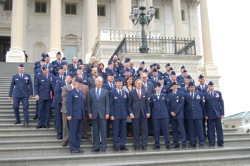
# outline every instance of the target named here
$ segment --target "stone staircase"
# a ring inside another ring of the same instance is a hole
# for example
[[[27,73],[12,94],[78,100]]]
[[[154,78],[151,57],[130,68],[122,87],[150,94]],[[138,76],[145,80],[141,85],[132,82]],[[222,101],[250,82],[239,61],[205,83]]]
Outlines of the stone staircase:
[[[149,145],[147,151],[133,151],[132,138],[127,138],[127,146],[130,150],[126,152],[113,152],[112,141],[111,137],[108,140],[108,147],[106,153],[91,153],[92,145],[91,140],[84,139],[81,146],[84,151],[82,154],[71,154],[68,147],[61,147],[61,141],[56,139],[56,132],[53,126],[53,121],[50,122],[50,129],[34,129],[38,122],[32,119],[35,113],[35,99],[30,100],[30,107],[29,111],[30,115],[30,127],[26,128],[22,124],[18,125],[14,125],[15,120],[11,101],[7,101],[8,92],[10,84],[11,76],[15,73],[17,64],[13,63],[9,64],[4,63],[0,63],[0,166],[9,166],[48,165],[58,166],[61,165],[68,165],[72,166],[77,165],[174,165],[187,166],[200,165],[204,166],[209,165],[248,165],[250,162],[250,134],[236,134],[237,129],[224,129],[224,134],[225,142],[224,147],[208,148],[208,142],[206,142],[204,149],[195,148],[177,149],[166,150],[164,147],[162,141],[162,148],[157,151],[153,151],[154,138],[149,136]],[[33,64],[25,64],[27,73],[33,74]],[[20,110],[21,120],[23,119],[22,106]],[[170,139],[172,140],[172,135]]]

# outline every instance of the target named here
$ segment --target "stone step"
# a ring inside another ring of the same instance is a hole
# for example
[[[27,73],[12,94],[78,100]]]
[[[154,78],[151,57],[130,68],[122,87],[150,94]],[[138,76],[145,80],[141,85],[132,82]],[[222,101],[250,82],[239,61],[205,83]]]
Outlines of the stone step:
[[[28,133],[15,135],[14,134],[4,135],[0,135],[0,140],[3,141],[7,141],[5,140],[12,141],[23,141],[32,140],[30,141],[35,140],[47,140],[56,139],[56,132],[52,133],[48,134],[50,133],[40,133],[32,134],[31,132],[31,134],[27,132]]]
[[[61,146],[61,140],[57,140],[55,136],[51,139],[47,139],[42,141],[38,139],[33,140],[35,139],[30,138],[27,140],[19,140],[18,138],[15,140],[10,140],[2,138],[2,140],[0,137],[0,147],[2,148],[13,147],[17,148],[18,147],[32,147],[51,146]],[[224,139],[225,144],[224,142],[225,147],[246,147],[250,145],[250,138],[236,138],[234,139]],[[86,145],[92,145],[92,140],[90,139],[82,139],[82,140],[81,144],[84,149],[85,147],[90,148]],[[128,137],[126,143],[127,141],[127,146],[131,147],[132,148],[133,143],[133,139],[132,137]],[[113,147],[113,142],[112,138],[108,138],[107,141],[108,147]],[[153,146],[154,144],[154,137],[149,137],[148,141],[149,143],[149,145]],[[208,147],[209,143],[207,140],[205,143],[205,147]],[[171,137],[170,136],[170,140],[171,144],[173,142],[173,138]],[[161,137],[161,141],[165,140],[163,139],[165,138]],[[164,143],[165,142],[161,142],[162,147]],[[176,150],[179,149],[181,148],[177,148]]]
[[[3,129],[7,130],[12,129],[14,130],[15,129],[17,130],[21,128],[26,129],[26,128],[27,127],[23,126],[23,122],[20,123],[22,124],[14,125],[14,120],[13,123],[9,124],[2,124],[1,123],[0,130],[5,130]],[[29,124],[29,128],[28,129],[32,128],[32,129],[36,127],[38,125],[38,121],[34,120],[30,120]],[[50,122],[50,127],[53,128],[54,128],[54,122],[52,119]]]
[[[78,160],[82,160],[87,165],[92,163],[98,164],[110,162],[115,162],[119,161],[120,162],[125,161],[131,158],[134,161],[156,161],[170,159],[175,160],[179,160],[201,158],[207,158],[207,159],[215,157],[225,157],[232,158],[238,156],[249,156],[250,148],[246,147],[234,148],[212,148],[214,149],[209,148],[199,149],[200,148],[194,149],[189,148],[182,150],[176,150],[172,149],[167,151],[164,147],[158,151],[155,151],[149,146],[147,151],[138,150],[140,151],[134,151],[133,148],[129,148],[129,151],[125,152],[114,152],[112,148],[107,148],[107,153],[91,153],[91,149],[84,149],[85,151],[83,154],[75,155],[70,154],[68,147],[62,147],[53,146],[49,147],[34,147],[12,148],[0,148],[0,154],[2,158],[6,158],[15,160],[23,158],[26,158],[26,162],[30,158],[39,158],[42,156],[42,161],[49,160],[54,157],[54,161],[62,163],[69,163],[71,162],[64,162],[71,160],[72,164],[80,164]],[[5,159],[1,159],[0,162],[2,163]],[[89,144],[85,146],[90,146]]]
[[[43,128],[38,129],[34,128],[26,128],[22,127],[22,124],[21,124],[19,129],[0,129],[0,135],[12,135],[27,134],[51,134],[55,133],[55,129],[54,126],[50,126],[50,128],[49,129]]]

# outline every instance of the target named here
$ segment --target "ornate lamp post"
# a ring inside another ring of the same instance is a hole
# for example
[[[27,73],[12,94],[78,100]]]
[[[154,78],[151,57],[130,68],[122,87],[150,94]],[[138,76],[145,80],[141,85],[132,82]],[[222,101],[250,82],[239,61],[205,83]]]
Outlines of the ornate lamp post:
[[[153,18],[155,14],[155,10],[154,7],[150,7],[147,13],[148,14],[144,13],[144,11],[146,8],[146,0],[140,0],[138,1],[139,9],[138,6],[134,6],[132,11],[129,17],[133,23],[135,25],[140,24],[142,28],[141,29],[141,34],[142,44],[140,48],[139,47],[140,53],[148,53],[149,48],[147,46],[147,41],[145,31],[145,24],[147,24],[148,25]]]

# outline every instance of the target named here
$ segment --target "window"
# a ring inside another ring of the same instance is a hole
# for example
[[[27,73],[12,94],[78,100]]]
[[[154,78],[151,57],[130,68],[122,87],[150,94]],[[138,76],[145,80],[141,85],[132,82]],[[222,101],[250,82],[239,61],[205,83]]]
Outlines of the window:
[[[7,11],[11,11],[12,9],[12,0],[6,0],[4,3],[4,10]]]
[[[46,2],[42,2],[39,1],[35,2],[35,13],[46,13],[47,5],[47,3]]]
[[[75,3],[66,3],[65,6],[65,14],[74,15],[78,14],[77,13],[77,4]]]
[[[160,12],[159,8],[155,8],[155,18],[156,20],[160,20]]]
[[[181,10],[181,15],[182,21],[185,21],[185,10]]]
[[[106,6],[104,5],[98,5],[97,8],[98,16],[105,17],[106,15]]]

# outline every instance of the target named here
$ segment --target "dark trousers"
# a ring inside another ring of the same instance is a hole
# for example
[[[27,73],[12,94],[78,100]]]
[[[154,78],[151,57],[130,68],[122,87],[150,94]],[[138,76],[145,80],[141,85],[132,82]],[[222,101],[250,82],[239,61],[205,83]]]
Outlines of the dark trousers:
[[[188,129],[189,133],[190,141],[191,144],[195,144],[195,143],[198,135],[199,145],[204,145],[204,135],[203,126],[202,119],[188,119]]]
[[[63,104],[59,103],[58,104],[54,109],[54,116],[55,124],[57,131],[57,135],[58,137],[62,137],[62,116],[61,109],[62,105]]]
[[[38,105],[39,105],[38,118],[38,126],[48,126],[49,124],[50,108],[51,102],[50,98],[49,100],[44,100],[40,99]]]
[[[140,126],[141,128],[141,140],[142,138],[141,146],[145,146],[146,147],[148,143],[148,128],[147,119],[145,116],[144,118],[141,112],[138,119],[132,119],[133,135],[133,143],[134,147],[139,147],[140,145]]]
[[[29,118],[28,107],[29,107],[28,98],[24,97],[26,98],[18,98],[14,97],[13,100],[13,104],[14,112],[16,120],[16,122],[20,122],[20,114],[19,110],[20,102],[22,102],[23,108],[24,118],[24,122],[28,122],[27,123],[29,122]]]
[[[224,143],[223,138],[223,131],[221,122],[221,118],[216,118],[218,119],[208,119],[207,124],[208,122],[208,129],[209,143],[211,144],[215,144],[215,129],[216,127],[217,138],[217,142],[218,144],[222,144]]]
[[[186,134],[184,124],[184,119],[182,118],[180,119],[173,119],[171,120],[172,124],[173,138],[174,145],[178,145],[177,146],[179,145],[179,134],[180,132],[182,143],[182,145],[186,145]]]
[[[106,119],[100,119],[99,115],[97,118],[92,120],[93,134],[93,149],[96,149],[94,150],[100,149],[100,131],[101,133],[101,147],[104,151],[106,149],[107,145],[107,134],[106,136],[107,132],[106,130],[107,128]]]
[[[76,150],[80,150],[80,148],[81,140],[82,136],[83,120],[79,119],[73,119],[69,121],[69,137],[70,149],[71,151]]]
[[[169,124],[169,118],[165,118],[163,119],[152,119],[153,121],[154,134],[155,140],[155,147],[160,147],[160,134],[161,130],[164,136],[165,142],[166,147],[167,146],[170,146],[169,135],[169,128],[168,130]]]
[[[115,148],[124,147],[126,146],[126,119],[115,119],[112,124],[113,138],[113,143]],[[120,147],[119,144],[119,135],[120,137]]]

